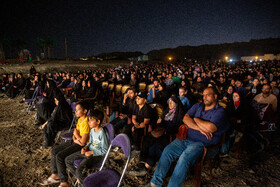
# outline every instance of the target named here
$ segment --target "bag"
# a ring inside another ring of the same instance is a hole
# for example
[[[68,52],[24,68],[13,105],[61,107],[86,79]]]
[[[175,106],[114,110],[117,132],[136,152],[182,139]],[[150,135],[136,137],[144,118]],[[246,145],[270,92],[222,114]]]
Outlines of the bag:
[[[187,138],[187,134],[189,127],[186,125],[184,124],[180,126],[178,130],[178,132],[176,136],[177,139],[183,140]]]

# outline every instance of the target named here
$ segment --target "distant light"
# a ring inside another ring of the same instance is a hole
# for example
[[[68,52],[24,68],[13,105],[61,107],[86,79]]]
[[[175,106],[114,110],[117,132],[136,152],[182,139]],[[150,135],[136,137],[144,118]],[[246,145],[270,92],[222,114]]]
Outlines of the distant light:
[[[231,62],[234,60],[232,59],[228,60]]]
[[[258,56],[256,56],[255,58],[257,61],[258,57]]]
[[[259,60],[262,61],[262,59]]]
[[[172,59],[172,57],[167,58],[171,61]]]
[[[226,56],[225,58],[226,62],[228,60],[228,56]]]
[[[252,62],[252,60],[249,61]]]

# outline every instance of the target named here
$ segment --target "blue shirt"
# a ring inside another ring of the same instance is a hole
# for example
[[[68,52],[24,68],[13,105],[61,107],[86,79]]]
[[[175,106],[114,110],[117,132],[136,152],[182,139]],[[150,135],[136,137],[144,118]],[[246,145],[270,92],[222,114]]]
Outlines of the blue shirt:
[[[66,88],[73,88],[74,86],[74,81],[73,81],[69,83]]]
[[[89,148],[89,150],[93,151],[93,156],[98,156],[105,155],[107,152],[109,146],[109,142],[108,137],[104,129],[102,127],[99,131],[95,132],[93,127],[90,131],[90,139],[88,144],[87,145]]]
[[[205,111],[204,108],[203,103],[195,103],[197,104],[193,105],[187,113],[193,118],[196,117],[206,121],[212,122],[217,127],[217,131],[212,134],[213,136],[212,140],[208,140],[205,135],[204,135],[199,131],[189,128],[188,132],[187,139],[194,141],[199,141],[203,142],[207,145],[215,144],[219,143],[220,140],[225,131],[229,128],[229,124],[228,120],[227,115],[223,107],[222,107],[218,104],[213,108],[209,110]]]
[[[151,103],[153,100],[153,89],[151,88],[149,92],[149,95],[147,97],[147,103]],[[155,89],[155,95],[160,91],[157,89]]]
[[[190,107],[190,103],[188,98],[186,97],[184,97],[178,96],[182,103],[184,107],[184,108],[186,112]]]

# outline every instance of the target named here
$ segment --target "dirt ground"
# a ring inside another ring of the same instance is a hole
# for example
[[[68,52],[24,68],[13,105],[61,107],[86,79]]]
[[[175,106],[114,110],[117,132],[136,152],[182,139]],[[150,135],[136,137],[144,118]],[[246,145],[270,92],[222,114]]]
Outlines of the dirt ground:
[[[34,117],[36,111],[31,111],[28,115],[26,111],[27,104],[18,102],[23,98],[21,96],[14,99],[7,98],[5,95],[0,94],[0,183],[0,187],[19,186],[27,187],[32,186],[39,186],[39,182],[47,178],[50,174],[50,156],[51,148],[47,149],[40,149],[44,140],[42,131],[34,127],[35,122]],[[230,186],[280,186],[280,137],[278,132],[263,151],[254,157],[250,157],[246,154],[242,154],[240,158],[236,158],[234,153],[231,151],[229,157],[220,159],[214,166],[212,180],[210,176],[209,161],[206,161],[202,172],[201,186],[222,186],[226,187]],[[125,186],[142,186],[149,182],[152,176],[154,168],[148,174],[143,177],[133,177],[126,174],[123,181]],[[124,163],[124,155],[119,152],[111,152],[109,161],[110,165],[120,171]],[[129,163],[128,171],[132,171],[140,157],[133,155]],[[193,170],[191,169],[183,186],[193,186]],[[10,71],[8,66],[1,66],[1,73]],[[39,65],[42,70],[47,69],[43,65]],[[29,71],[30,65],[26,65],[25,69]],[[165,187],[170,176],[166,178]],[[24,68],[19,66],[19,69]]]
[[[50,154],[51,148],[47,149],[39,149],[43,142],[43,133],[34,126],[34,117],[35,111],[31,111],[28,115],[26,109],[27,104],[19,104],[20,98],[11,99],[1,95],[0,100],[1,115],[0,113],[0,173],[0,186],[37,186],[40,181],[48,177],[50,173]],[[223,159],[217,164],[213,170],[213,179],[210,179],[209,171],[209,162],[206,161],[202,173],[202,186],[280,186],[280,152],[279,137],[268,145],[265,150],[255,157],[254,161],[259,161],[250,165],[249,158],[246,154],[242,155],[240,159],[235,158],[235,154],[231,152],[229,157]],[[125,186],[140,186],[145,184],[152,178],[152,171],[144,177],[133,177],[126,174],[124,180]],[[122,153],[117,152],[113,152],[110,156],[110,164],[119,170],[120,166],[124,164],[124,157]],[[193,180],[193,172],[190,171],[184,186],[192,186]],[[138,160],[138,156],[133,156],[129,165],[128,171],[133,169]]]

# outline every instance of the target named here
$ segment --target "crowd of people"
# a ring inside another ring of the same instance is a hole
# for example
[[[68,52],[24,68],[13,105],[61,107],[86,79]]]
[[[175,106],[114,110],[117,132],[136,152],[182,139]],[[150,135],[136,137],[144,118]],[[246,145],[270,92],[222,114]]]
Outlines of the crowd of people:
[[[51,174],[49,178],[43,181],[42,186],[58,182],[62,186],[69,186],[66,168],[75,176],[81,186],[85,177],[82,170],[94,162],[100,161],[108,150],[108,137],[102,127],[103,122],[108,121],[114,126],[115,134],[124,133],[130,138],[133,151],[141,156],[135,172],[130,172],[131,175],[141,175],[151,168],[156,167],[152,180],[147,186],[162,186],[167,173],[173,161],[178,158],[177,164],[169,181],[169,186],[181,186],[185,179],[189,169],[200,158],[204,147],[217,144],[225,137],[217,155],[226,156],[234,147],[237,154],[247,153],[252,154],[261,151],[270,140],[270,134],[278,130],[279,126],[279,96],[280,76],[280,61],[256,61],[254,62],[237,62],[233,63],[217,62],[205,62],[144,64],[110,67],[104,69],[88,70],[73,72],[64,71],[51,73],[40,73],[32,66],[27,77],[20,73],[3,74],[1,82],[1,91],[11,98],[22,94],[23,98],[22,103],[26,102],[34,96],[34,92],[38,90],[39,101],[36,103],[37,119],[34,123],[37,128],[42,129],[45,139],[44,147],[53,146],[51,154]],[[74,115],[79,119],[73,133],[73,140],[55,146],[55,137],[59,131],[69,128]],[[76,168],[72,165],[75,160],[80,158],[85,160]],[[187,127],[187,133],[182,135],[181,126]],[[70,103],[76,103],[75,114],[71,108]],[[96,109],[97,103],[103,108]]]

